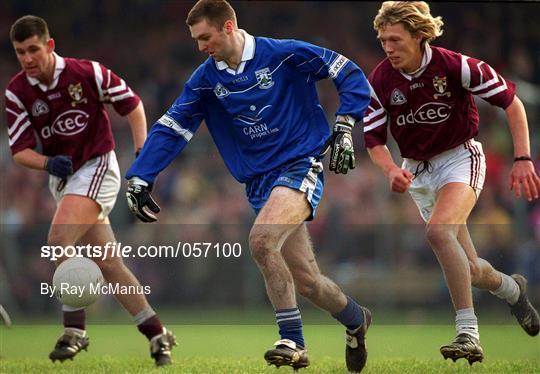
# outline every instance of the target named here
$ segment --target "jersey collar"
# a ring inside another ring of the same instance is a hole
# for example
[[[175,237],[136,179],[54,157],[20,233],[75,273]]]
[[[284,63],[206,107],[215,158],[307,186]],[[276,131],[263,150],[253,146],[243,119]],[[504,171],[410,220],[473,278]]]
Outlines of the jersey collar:
[[[405,73],[404,71],[400,70],[400,72],[404,77],[410,81],[411,80],[418,77],[424,72],[431,61],[432,57],[432,50],[429,44],[429,43],[426,42],[425,46],[425,50],[422,59],[420,67],[418,69],[411,73]]]
[[[252,35],[248,34],[245,30],[239,29],[239,31],[243,33],[244,37],[244,46],[242,55],[241,62],[236,70],[229,67],[229,65],[224,61],[215,61],[217,69],[221,71],[224,70],[233,75],[239,74],[243,73],[245,66],[246,62],[253,59],[255,51],[255,39]]]
[[[53,80],[50,86],[48,86],[42,83],[37,79],[26,75],[27,81],[33,86],[38,85],[39,88],[44,92],[50,89],[54,89],[58,83],[59,77],[61,73],[65,67],[65,62],[64,58],[53,52],[55,59],[55,69],[53,75]]]

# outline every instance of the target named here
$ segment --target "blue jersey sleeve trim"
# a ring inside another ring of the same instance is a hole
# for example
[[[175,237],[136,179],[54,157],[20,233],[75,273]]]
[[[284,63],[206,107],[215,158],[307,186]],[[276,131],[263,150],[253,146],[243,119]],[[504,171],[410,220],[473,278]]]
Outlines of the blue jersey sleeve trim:
[[[158,174],[170,164],[182,150],[186,146],[187,142],[185,138],[172,128],[156,123],[152,128],[146,140],[142,151],[128,170],[126,174],[126,180],[134,177],[138,177],[153,185]]]

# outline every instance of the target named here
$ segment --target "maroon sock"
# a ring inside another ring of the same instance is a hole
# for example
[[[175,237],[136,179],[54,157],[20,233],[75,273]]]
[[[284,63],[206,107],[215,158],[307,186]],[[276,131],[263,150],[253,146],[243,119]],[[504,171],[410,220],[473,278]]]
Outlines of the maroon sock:
[[[146,336],[148,340],[151,340],[153,337],[163,333],[163,326],[158,316],[154,315],[141,323],[137,327],[140,332]]]
[[[85,320],[86,318],[84,309],[73,311],[63,311],[63,322],[65,328],[74,328],[82,330],[85,330]]]

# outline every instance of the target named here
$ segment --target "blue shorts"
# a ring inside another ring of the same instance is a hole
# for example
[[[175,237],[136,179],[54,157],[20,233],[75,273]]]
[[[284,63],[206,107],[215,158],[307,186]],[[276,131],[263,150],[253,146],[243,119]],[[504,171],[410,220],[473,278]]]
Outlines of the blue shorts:
[[[313,157],[305,157],[256,177],[246,183],[246,192],[249,202],[257,215],[268,199],[273,188],[277,186],[283,186],[304,192],[307,200],[311,206],[311,214],[305,221],[310,221],[315,217],[316,210],[322,196],[324,183],[322,162]]]

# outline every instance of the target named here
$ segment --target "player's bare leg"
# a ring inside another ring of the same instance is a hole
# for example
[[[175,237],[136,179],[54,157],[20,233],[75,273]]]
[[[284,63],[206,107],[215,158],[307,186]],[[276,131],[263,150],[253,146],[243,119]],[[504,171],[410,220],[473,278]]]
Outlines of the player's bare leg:
[[[113,295],[119,302],[133,317],[136,324],[140,332],[146,336],[150,342],[150,352],[152,357],[158,366],[167,365],[171,363],[171,349],[176,343],[176,339],[173,333],[165,329],[162,325],[158,317],[149,304],[144,293],[136,293],[118,294]],[[127,289],[139,289],[141,285],[133,273],[128,269],[123,260],[117,253],[111,257],[112,253],[108,252],[106,258],[93,258],[100,268],[106,281],[110,284],[129,287]],[[81,239],[82,244],[89,244],[103,248],[109,243],[117,243],[108,218],[97,222]]]
[[[476,361],[483,361],[483,351],[479,344],[479,337],[477,320],[474,311],[471,286],[471,276],[468,258],[464,249],[458,241],[458,234],[461,226],[465,225],[469,215],[476,202],[476,194],[470,186],[462,183],[449,183],[440,190],[430,219],[426,228],[426,235],[443,271],[456,313],[456,324],[457,336],[453,342],[440,348],[443,357],[453,359],[466,358],[470,364]]]
[[[92,258],[100,268],[106,281],[112,284],[118,284],[121,286],[133,286],[136,290],[140,285],[139,281],[125,265],[122,258],[117,255],[111,258],[111,253],[108,253],[106,259],[100,258]],[[92,227],[81,239],[82,244],[89,244],[103,248],[109,243],[117,243],[108,218],[105,218]],[[150,307],[144,294],[119,294],[114,296],[133,317],[145,309],[149,309]]]
[[[316,305],[322,309],[334,314],[340,312],[346,305],[347,299],[339,287],[331,280],[321,274],[312,249],[312,244],[305,224],[301,224],[289,237],[284,244],[282,251],[283,257],[292,274],[297,291]]]
[[[107,242],[115,242],[114,235],[110,226],[108,218],[101,220],[97,219],[101,210],[100,206],[96,202],[88,197],[68,194],[63,197],[54,216],[48,240],[49,245],[58,245],[62,246],[73,245],[80,242],[104,247]],[[151,354],[158,365],[165,365],[170,363],[170,349],[176,344],[174,335],[165,329],[143,295],[137,294],[124,295],[120,294],[115,296],[134,318],[139,329],[151,341]],[[74,309],[64,306],[64,321],[65,329],[64,333],[59,339],[53,351],[49,356],[53,361],[57,360],[72,359],[79,351],[88,349],[89,341],[85,329],[85,314],[84,309]],[[124,264],[121,258],[114,257],[104,261],[93,258],[100,268],[106,280],[111,283],[117,283],[128,286],[140,286],[139,282]],[[66,259],[62,258],[58,263]]]
[[[53,245],[66,246],[76,244],[83,235],[97,222],[97,218],[100,212],[100,207],[96,202],[88,197],[68,194],[63,197],[60,202],[53,218],[48,236],[48,245]],[[66,258],[59,259],[58,264],[62,262]]]
[[[321,274],[313,252],[313,248],[306,225],[302,224],[286,240],[282,249],[283,256],[292,274],[296,288],[300,294],[322,309],[331,313],[338,321],[343,322],[338,316],[349,307],[349,300],[339,287],[330,279]],[[357,311],[361,316],[362,324],[346,330],[346,347],[345,354],[347,367],[350,372],[360,372],[365,366],[367,359],[367,350],[365,340],[365,336],[371,323],[371,313],[366,307],[359,307]]]
[[[475,192],[468,186],[461,183],[450,183],[443,187],[439,192],[436,203],[426,229],[426,236],[434,251],[443,270],[453,303],[456,310],[473,307],[471,288],[471,277],[468,259],[465,252],[457,238],[460,226],[465,225],[466,220],[476,201]]]
[[[498,297],[507,301],[512,313],[516,318],[520,325],[528,335],[535,336],[539,333],[540,327],[540,319],[538,313],[529,301],[526,293],[527,287],[527,280],[523,276],[516,274],[509,276],[498,271],[493,268],[490,263],[483,259],[478,257],[469,232],[466,226],[462,226],[459,231],[458,235],[458,239],[465,251],[469,260],[472,284],[475,287],[488,290]]]
[[[288,365],[296,369],[302,368],[309,365],[307,353],[304,346],[300,314],[297,307],[293,279],[281,253],[281,247],[290,234],[310,215],[310,208],[302,192],[288,188],[278,186],[273,189],[265,205],[259,213],[251,230],[249,240],[252,255],[264,278],[268,296],[276,312],[276,318],[280,327],[282,339],[277,342],[275,348],[266,352],[265,357],[266,361],[277,366]],[[282,328],[288,331],[282,332]]]
[[[493,268],[490,263],[483,259],[478,257],[468,229],[466,225],[462,225],[459,229],[458,236],[458,240],[465,252],[469,262],[472,286],[482,289],[495,290],[501,285],[501,274]]]
[[[63,197],[59,204],[52,221],[48,237],[48,245],[53,246],[66,246],[76,244],[79,240],[93,225],[97,220],[100,210],[99,205],[88,197],[68,194]],[[63,306],[64,324],[65,330],[62,336],[58,340],[54,348],[49,357],[52,361],[59,360],[72,359],[82,350],[87,350],[89,342],[85,329],[85,313],[83,308],[75,309]],[[67,258],[61,258],[57,260],[57,265],[66,259]]]

